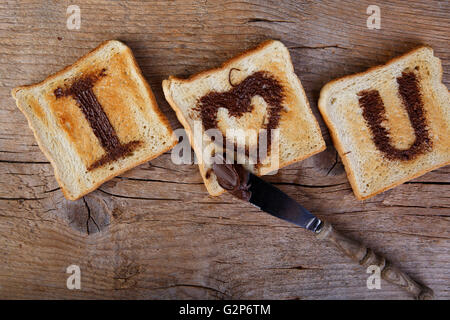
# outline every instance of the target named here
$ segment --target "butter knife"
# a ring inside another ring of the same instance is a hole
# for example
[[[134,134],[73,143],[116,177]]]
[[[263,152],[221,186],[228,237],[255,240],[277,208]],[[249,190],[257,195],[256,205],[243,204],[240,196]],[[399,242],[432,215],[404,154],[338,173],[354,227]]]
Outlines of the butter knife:
[[[386,259],[382,256],[376,253],[371,249],[366,247],[359,242],[349,238],[334,229],[331,224],[318,218],[293,199],[276,187],[244,169],[241,165],[225,164],[213,164],[213,170],[220,185],[229,192],[242,200],[247,201],[263,211],[283,220],[287,221],[315,233],[318,239],[330,241],[334,244],[346,255],[362,266],[366,268],[372,265],[379,266],[381,273],[381,278],[391,283],[399,286],[414,296],[417,300],[430,300],[434,298],[433,290],[426,286],[414,280],[406,274],[393,265]]]

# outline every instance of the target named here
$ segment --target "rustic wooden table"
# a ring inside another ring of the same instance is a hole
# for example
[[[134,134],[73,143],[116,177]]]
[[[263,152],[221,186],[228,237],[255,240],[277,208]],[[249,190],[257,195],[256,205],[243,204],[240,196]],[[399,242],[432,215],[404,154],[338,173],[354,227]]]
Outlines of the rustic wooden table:
[[[15,86],[37,82],[71,63],[106,39],[120,39],[131,47],[164,112],[175,129],[181,126],[163,96],[160,82],[170,74],[186,76],[218,65],[232,56],[269,38],[281,40],[289,47],[293,62],[327,142],[327,150],[302,162],[283,169],[276,175],[266,178],[320,216],[327,219],[339,229],[379,251],[414,277],[432,287],[439,299],[450,299],[450,167],[444,167],[363,202],[355,199],[340,161],[317,109],[319,90],[331,79],[353,73],[384,62],[420,44],[430,44],[443,62],[445,84],[449,85],[450,59],[449,41],[450,7],[449,1],[376,1],[381,10],[381,30],[368,30],[366,9],[373,1],[184,1],[76,1],[81,11],[80,30],[68,30],[66,8],[75,1],[48,1],[25,0],[1,2],[0,10],[0,298],[194,298],[355,299],[409,298],[402,290],[382,281],[382,290],[367,290],[365,271],[341,255],[333,246],[316,241],[311,234],[259,211],[226,195],[214,199],[208,195],[195,165],[174,165],[167,153],[106,183],[96,191],[75,202],[65,200],[54,178],[51,166],[39,149],[24,117],[15,106],[9,91]],[[66,268],[73,263],[81,267],[81,290],[68,290]]]

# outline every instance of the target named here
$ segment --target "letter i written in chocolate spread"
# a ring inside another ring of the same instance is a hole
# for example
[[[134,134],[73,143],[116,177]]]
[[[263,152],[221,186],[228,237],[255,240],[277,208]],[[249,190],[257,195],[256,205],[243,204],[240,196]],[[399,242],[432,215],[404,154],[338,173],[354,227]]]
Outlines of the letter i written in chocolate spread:
[[[131,141],[125,144],[121,143],[117,134],[92,89],[96,81],[101,77],[105,76],[106,69],[102,69],[98,75],[91,75],[82,77],[77,79],[66,89],[58,88],[54,90],[55,97],[58,98],[65,96],[72,96],[81,110],[98,140],[105,151],[105,155],[88,166],[88,171],[95,169],[129,154],[140,144],[140,141]]]

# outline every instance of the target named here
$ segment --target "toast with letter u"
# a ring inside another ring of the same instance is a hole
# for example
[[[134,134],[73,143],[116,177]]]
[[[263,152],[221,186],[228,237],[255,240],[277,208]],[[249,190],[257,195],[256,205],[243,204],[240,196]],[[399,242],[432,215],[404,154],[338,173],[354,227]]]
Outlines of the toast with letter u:
[[[366,199],[425,173],[450,163],[450,98],[448,90],[442,82],[443,69],[440,60],[434,56],[432,48],[424,46],[392,60],[385,65],[372,68],[365,72],[332,81],[322,88],[319,101],[319,109],[329,129],[335,146],[343,162],[349,179],[357,199]]]

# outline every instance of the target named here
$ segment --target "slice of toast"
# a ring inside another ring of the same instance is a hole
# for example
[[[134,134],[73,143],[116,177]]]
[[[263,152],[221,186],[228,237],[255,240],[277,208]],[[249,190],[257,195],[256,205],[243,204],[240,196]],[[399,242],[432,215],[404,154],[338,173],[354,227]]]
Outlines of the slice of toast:
[[[343,162],[350,182],[357,198],[361,200],[366,199],[425,173],[450,163],[450,98],[448,90],[442,82],[443,71],[440,60],[434,56],[432,48],[425,46],[420,47],[392,60],[385,65],[375,67],[364,72],[331,81],[322,88],[319,101],[319,109],[329,129],[335,146]]]
[[[120,41],[106,41],[76,62],[39,83],[32,85],[17,87],[11,91],[19,109],[24,113],[41,149],[53,166],[56,178],[65,197],[71,200],[75,200],[92,191],[106,181],[129,169],[158,156],[173,147],[178,142],[165,116],[161,113],[151,90],[140,70],[130,49]]]
[[[265,129],[268,138],[266,144],[269,153],[274,143],[269,139],[278,128],[277,151],[276,158],[270,156],[250,159],[250,154],[238,155],[245,164],[246,168],[256,174],[261,175],[304,159],[322,151],[326,148],[319,126],[311,110],[301,82],[295,74],[288,49],[281,42],[270,40],[224,63],[221,67],[199,73],[187,79],[180,79],[172,76],[162,84],[166,99],[175,111],[179,120],[184,127],[199,162],[199,168],[208,192],[215,197],[224,192],[217,182],[217,178],[211,169],[212,164],[202,160],[202,146],[194,141],[195,124],[199,122],[205,131],[214,128],[219,129],[224,137],[222,145],[216,145],[212,153],[223,152],[228,129],[254,130]],[[258,139],[253,139],[248,135],[245,142],[245,150],[256,150],[262,145]],[[206,117],[212,113],[213,117]]]

